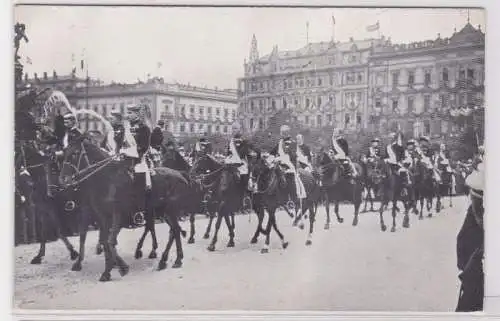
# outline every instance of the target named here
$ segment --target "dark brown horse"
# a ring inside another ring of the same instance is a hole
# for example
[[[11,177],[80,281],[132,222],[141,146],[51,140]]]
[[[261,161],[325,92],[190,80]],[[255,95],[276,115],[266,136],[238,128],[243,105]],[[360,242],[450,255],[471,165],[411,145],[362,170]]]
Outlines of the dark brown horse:
[[[214,235],[208,249],[210,251],[215,251],[215,246],[217,241],[217,237],[223,218],[229,230],[229,241],[226,247],[234,247],[234,231],[235,227],[234,220],[234,213],[240,209],[242,197],[239,186],[237,165],[227,164],[222,164],[218,162],[209,155],[200,154],[193,165],[190,175],[193,180],[198,181],[202,184],[204,190],[208,190],[212,191],[212,201],[217,204],[217,218]]]
[[[133,199],[132,194],[134,190],[133,181],[126,164],[115,156],[109,156],[106,152],[89,142],[87,137],[84,136],[71,144],[64,152],[64,160],[59,180],[64,188],[78,187],[80,194],[80,202],[87,204],[91,208],[99,227],[99,239],[104,248],[105,258],[105,269],[101,276],[99,281],[109,281],[111,277],[110,271],[117,265],[122,276],[128,273],[129,267],[116,251],[117,237],[121,229],[124,218],[128,218],[133,208]],[[179,209],[188,190],[188,183],[179,172],[165,168],[156,168],[152,177],[152,186],[151,197],[152,207],[159,213],[163,213],[170,228],[169,239],[158,266],[158,270],[166,269],[166,263],[171,246],[175,239],[177,251],[177,257],[173,267],[182,267],[183,254],[181,240],[181,229],[178,222]],[[108,195],[113,187],[117,189],[114,199],[110,199]],[[83,259],[83,253],[80,253],[79,264]]]
[[[338,222],[342,223],[343,219],[339,214],[339,203],[342,201],[350,201],[354,206],[354,215],[352,225],[356,226],[358,222],[359,209],[362,201],[362,190],[363,192],[362,176],[359,175],[353,178],[347,175],[347,166],[351,165],[342,161],[335,161],[325,152],[319,153],[318,164],[319,172],[321,177],[323,192],[325,200],[325,206],[327,215],[325,229],[329,229],[330,225],[330,204],[334,202],[334,210]],[[356,163],[353,163],[358,173],[362,173],[362,169],[360,165]]]
[[[416,201],[415,206],[420,203],[419,219],[423,220],[424,203],[426,203],[426,208],[428,213],[428,217],[432,217],[432,213],[433,197],[437,194],[438,190],[438,183],[434,177],[434,168],[429,164],[425,162],[421,159],[417,159],[415,163],[415,175],[414,179],[415,201]]]
[[[370,212],[375,211],[374,206],[374,200],[376,199],[380,192],[385,173],[385,163],[382,158],[378,157],[376,158],[369,159],[362,164],[363,172],[364,185],[366,193],[364,208],[362,212],[368,212],[367,206],[370,201]]]

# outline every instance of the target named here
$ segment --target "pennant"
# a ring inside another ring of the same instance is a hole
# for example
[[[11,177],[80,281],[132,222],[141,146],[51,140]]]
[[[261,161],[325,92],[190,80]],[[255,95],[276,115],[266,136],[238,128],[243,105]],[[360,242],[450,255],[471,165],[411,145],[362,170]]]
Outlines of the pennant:
[[[84,60],[82,59],[80,64],[81,70],[84,70]]]
[[[376,22],[378,23],[371,25],[367,26],[366,29],[367,32],[371,32],[379,30],[380,26],[379,21]]]
[[[336,24],[336,22],[333,14],[332,16],[332,20],[333,24]]]

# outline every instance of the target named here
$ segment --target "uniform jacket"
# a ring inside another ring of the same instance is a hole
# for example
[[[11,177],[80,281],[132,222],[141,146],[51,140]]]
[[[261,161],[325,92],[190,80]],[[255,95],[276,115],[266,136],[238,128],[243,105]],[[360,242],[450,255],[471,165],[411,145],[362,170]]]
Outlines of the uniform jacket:
[[[159,127],[155,127],[151,133],[151,147],[155,148],[156,149],[160,149],[164,139],[162,129]]]
[[[131,128],[132,133],[136,141],[138,154],[139,154],[139,158],[142,158],[146,152],[147,152],[150,146],[151,131],[148,126],[142,123],[136,123],[138,124],[134,124]]]
[[[347,140],[344,138],[340,138],[336,139],[336,141],[339,146],[343,151],[346,156],[349,156],[349,146]],[[333,149],[336,155],[337,153],[338,155],[338,151],[334,150],[336,149],[334,147]]]
[[[66,135],[63,138],[62,146],[65,148],[70,145],[76,140],[82,137],[83,134],[75,127],[71,128],[66,131]]]
[[[312,156],[310,148],[305,144],[303,144],[297,147],[301,150],[301,151],[303,154],[307,159],[309,163],[312,163]]]

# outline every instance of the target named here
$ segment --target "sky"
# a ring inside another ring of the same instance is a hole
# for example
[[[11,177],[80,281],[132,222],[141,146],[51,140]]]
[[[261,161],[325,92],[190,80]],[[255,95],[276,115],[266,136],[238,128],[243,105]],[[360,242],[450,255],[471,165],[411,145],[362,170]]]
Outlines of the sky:
[[[435,39],[439,32],[443,38],[451,36],[455,28],[459,31],[467,22],[468,12],[464,9],[411,9],[387,8],[383,9],[335,8],[244,8],[135,7],[17,6],[14,13],[15,22],[25,23],[29,43],[21,45],[20,54],[30,77],[36,72],[39,76],[45,71],[51,75],[54,69],[59,75],[70,73],[73,67],[79,66],[81,58],[85,59],[90,77],[98,78],[105,82],[134,82],[146,79],[147,75],[162,77],[168,82],[176,82],[212,88],[237,88],[237,78],[243,77],[243,61],[248,59],[252,35],[256,36],[260,56],[270,53],[276,44],[280,50],[296,50],[307,44],[307,33],[310,42],[330,41],[334,29],[336,40],[363,39],[378,36],[378,32],[367,32],[366,26],[380,22],[380,34],[396,42],[407,42]],[[478,25],[485,31],[486,18],[484,10],[469,10],[471,24]],[[335,19],[335,28],[333,28],[332,15]],[[26,57],[30,58],[31,64],[26,63]]]

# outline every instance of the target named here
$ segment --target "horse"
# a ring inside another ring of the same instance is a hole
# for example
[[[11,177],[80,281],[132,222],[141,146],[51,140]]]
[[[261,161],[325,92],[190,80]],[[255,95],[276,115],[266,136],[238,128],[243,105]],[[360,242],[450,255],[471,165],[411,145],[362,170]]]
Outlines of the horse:
[[[330,229],[330,204],[334,202],[334,210],[338,223],[343,223],[343,219],[339,214],[339,202],[345,200],[351,202],[354,206],[354,215],[352,225],[357,226],[359,219],[359,210],[362,200],[362,194],[363,188],[361,178],[363,177],[359,176],[352,178],[347,175],[347,166],[351,165],[345,162],[335,161],[325,152],[322,152],[319,156],[318,161],[318,165],[322,183],[323,191],[325,199],[325,207],[327,216],[325,225],[325,229]],[[357,163],[353,163],[358,173],[362,173],[362,167]]]
[[[411,194],[412,182],[412,177],[408,168],[399,165],[391,164],[386,164],[385,173],[381,192],[381,202],[379,210],[379,215],[381,231],[386,231],[387,228],[384,222],[383,213],[385,208],[388,207],[389,202],[392,202],[392,223],[391,232],[396,232],[396,225],[395,221],[398,210],[397,203],[399,201],[403,202],[405,210],[403,222],[402,226],[405,228],[409,228],[410,224],[408,214],[411,208],[412,200]]]
[[[201,182],[194,179],[190,175],[192,167],[173,146],[166,146],[162,159],[164,168],[165,167],[171,168],[180,171],[190,184],[192,196],[186,207],[186,214],[188,214],[190,223],[190,234],[188,240],[188,244],[195,244],[195,217],[197,213],[207,213],[209,217],[209,222],[203,237],[205,239],[209,239],[209,236],[212,223],[215,217],[217,203],[211,197],[212,191],[203,189]]]
[[[441,198],[448,197],[449,203],[449,208],[453,207],[453,199],[455,180],[454,173],[452,170],[448,170],[448,165],[444,166],[439,165],[438,168],[438,172],[440,176],[440,182],[438,182],[436,197],[437,196],[436,210],[438,214],[444,207],[441,203]]]
[[[215,251],[215,247],[218,233],[223,217],[229,230],[229,241],[226,247],[234,247],[234,231],[235,227],[234,220],[234,214],[240,207],[242,197],[238,180],[238,173],[237,164],[222,164],[217,161],[207,154],[200,154],[193,165],[190,174],[193,180],[198,181],[202,184],[204,190],[212,190],[213,201],[217,203],[217,218],[214,235],[210,244],[207,249],[212,252]]]
[[[33,142],[19,142],[16,147],[16,156],[15,166],[17,174],[16,186],[22,186],[23,182],[27,179],[26,174],[32,182],[32,192],[28,193],[26,188],[20,188],[25,191],[20,194],[25,197],[29,205],[27,209],[31,211],[31,217],[33,217],[33,233],[36,233],[36,220],[40,223],[41,228],[38,237],[40,244],[39,250],[35,257],[31,260],[31,264],[41,264],[42,260],[45,255],[47,239],[46,233],[49,226],[54,228],[57,238],[62,240],[70,254],[71,261],[77,259],[79,255],[67,238],[61,231],[62,225],[60,218],[61,205],[60,198],[50,198],[47,193],[48,185],[48,176],[53,174],[49,169],[51,161],[49,157],[40,152]]]
[[[72,142],[64,152],[64,160],[59,179],[63,188],[78,187],[81,201],[89,205],[99,225],[99,241],[103,245],[105,257],[105,268],[98,281],[102,282],[111,281],[111,270],[118,265],[120,275],[125,276],[129,271],[129,267],[119,254],[116,248],[118,235],[121,229],[123,216],[129,216],[133,205],[134,182],[129,172],[129,168],[125,162],[119,159],[117,155],[111,156],[105,151],[91,143],[86,136],[81,137]],[[173,268],[178,268],[182,266],[183,253],[181,239],[181,230],[177,216],[188,190],[188,183],[179,172],[166,168],[156,168],[152,177],[151,204],[154,209],[160,213],[164,213],[166,221],[170,228],[169,239],[158,265],[158,270],[165,270],[169,252],[174,240],[176,241],[177,255]],[[81,263],[85,257],[81,251],[77,263],[81,269]],[[110,198],[109,193],[114,188],[116,192],[114,198]]]
[[[255,183],[256,189],[253,193],[253,199],[252,204],[258,218],[257,228],[250,242],[252,244],[257,243],[259,235],[262,234],[266,236],[264,247],[261,249],[261,253],[269,253],[270,235],[272,227],[281,240],[283,249],[287,248],[289,243],[285,240],[284,236],[278,228],[276,217],[276,209],[288,202],[288,197],[285,184],[286,184],[280,169],[277,164],[269,165],[266,161],[266,157],[262,155],[252,161],[252,169],[250,173],[252,179]],[[268,222],[265,230],[262,225],[266,209],[268,213]],[[292,219],[294,215],[287,212]]]
[[[419,220],[423,220],[423,215],[424,201],[426,204],[426,208],[428,212],[428,218],[432,217],[431,208],[432,210],[433,197],[437,194],[438,188],[438,182],[434,178],[434,169],[431,164],[425,162],[421,159],[417,159],[415,165],[415,182],[414,186],[416,206],[420,203]]]
[[[366,192],[365,202],[363,212],[368,212],[367,207],[369,200],[370,204],[370,212],[375,211],[373,203],[374,203],[374,198],[376,198],[379,194],[384,176],[384,170],[385,164],[382,158],[378,157],[377,158],[369,159],[365,162],[364,161],[362,166],[363,170],[363,175],[364,185]]]

